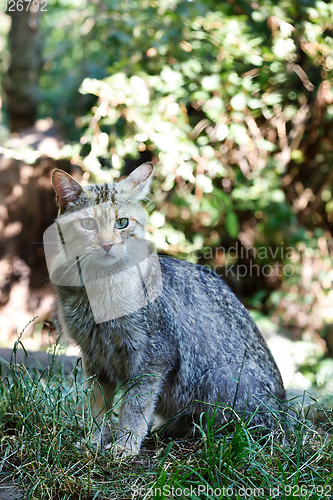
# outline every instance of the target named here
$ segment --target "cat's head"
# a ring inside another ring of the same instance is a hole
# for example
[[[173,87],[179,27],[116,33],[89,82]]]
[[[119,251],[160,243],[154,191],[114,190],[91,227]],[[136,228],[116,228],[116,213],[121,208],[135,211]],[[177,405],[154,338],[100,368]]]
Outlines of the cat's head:
[[[148,195],[153,175],[153,164],[145,163],[132,172],[127,178],[117,183],[98,185],[82,186],[70,175],[59,169],[54,170],[52,176],[52,183],[56,194],[59,208],[58,221],[66,246],[68,257],[73,260],[78,256],[100,266],[108,266],[124,256],[125,246],[131,242],[145,239],[145,216],[141,203]]]

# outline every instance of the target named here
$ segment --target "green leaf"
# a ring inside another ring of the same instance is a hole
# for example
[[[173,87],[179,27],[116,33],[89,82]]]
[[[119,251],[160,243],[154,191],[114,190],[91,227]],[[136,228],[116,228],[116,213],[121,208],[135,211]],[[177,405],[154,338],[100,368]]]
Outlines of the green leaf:
[[[238,235],[239,231],[239,223],[238,218],[235,212],[232,211],[227,213],[225,221],[225,226],[227,231],[231,238],[235,239]]]
[[[214,75],[204,76],[202,79],[202,86],[205,90],[210,91],[217,90],[220,86],[221,84],[219,75],[213,74]]]
[[[217,126],[216,133],[216,138],[218,141],[222,141],[228,136],[229,130],[228,126],[225,124],[221,124]]]
[[[270,152],[275,151],[276,147],[273,143],[267,140],[263,139],[255,142],[255,143],[258,148],[259,149],[263,150],[270,151]]]
[[[246,96],[242,93],[238,93],[230,100],[230,104],[235,111],[243,111],[246,106]]]

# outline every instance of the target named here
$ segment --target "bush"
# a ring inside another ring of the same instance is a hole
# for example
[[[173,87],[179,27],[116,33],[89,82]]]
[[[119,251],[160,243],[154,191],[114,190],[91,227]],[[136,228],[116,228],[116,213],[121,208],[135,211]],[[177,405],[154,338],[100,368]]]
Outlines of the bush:
[[[148,228],[160,251],[215,266],[225,275],[227,266],[237,264],[247,270],[239,288],[240,273],[230,273],[225,279],[244,296],[248,305],[275,311],[275,318],[285,323],[316,331],[333,318],[326,305],[332,301],[331,225],[333,221],[332,176],[330,172],[333,106],[333,94],[331,90],[333,41],[331,28],[332,2],[311,2],[306,0],[223,3],[215,1],[107,1],[90,3],[71,0],[67,2],[51,1],[52,11],[44,18],[45,46],[45,64],[40,83],[43,97],[41,112],[59,117],[69,138],[76,138],[80,127],[80,146],[73,149],[74,158],[89,174],[92,181],[115,179],[141,161],[151,158],[157,167],[153,201],[147,208],[150,215]],[[76,91],[81,80],[80,95]]]

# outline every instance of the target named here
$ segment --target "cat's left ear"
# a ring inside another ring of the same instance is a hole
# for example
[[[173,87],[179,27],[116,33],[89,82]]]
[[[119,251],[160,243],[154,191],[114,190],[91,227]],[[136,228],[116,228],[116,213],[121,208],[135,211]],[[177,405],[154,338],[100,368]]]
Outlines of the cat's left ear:
[[[119,182],[124,192],[130,194],[131,198],[137,201],[142,201],[148,196],[153,176],[154,167],[151,161],[143,164],[137,168],[125,179]]]
[[[61,211],[65,210],[70,203],[75,203],[78,198],[83,190],[82,186],[69,174],[59,169],[55,169],[52,173],[52,182],[54,190],[57,196],[57,203]]]

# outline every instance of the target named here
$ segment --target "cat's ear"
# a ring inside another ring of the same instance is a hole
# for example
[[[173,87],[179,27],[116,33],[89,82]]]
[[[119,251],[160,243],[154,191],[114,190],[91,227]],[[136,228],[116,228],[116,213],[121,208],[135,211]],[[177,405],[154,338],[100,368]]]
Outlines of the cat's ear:
[[[154,167],[151,161],[143,164],[137,168],[125,179],[120,182],[123,192],[130,194],[132,199],[134,199],[137,201],[141,201],[146,198],[149,193],[150,188],[153,176]]]
[[[76,202],[83,190],[82,186],[70,175],[63,171],[59,169],[55,169],[52,173],[52,182],[54,190],[57,196],[57,201],[58,205],[61,210],[65,210],[68,204],[72,202]]]

